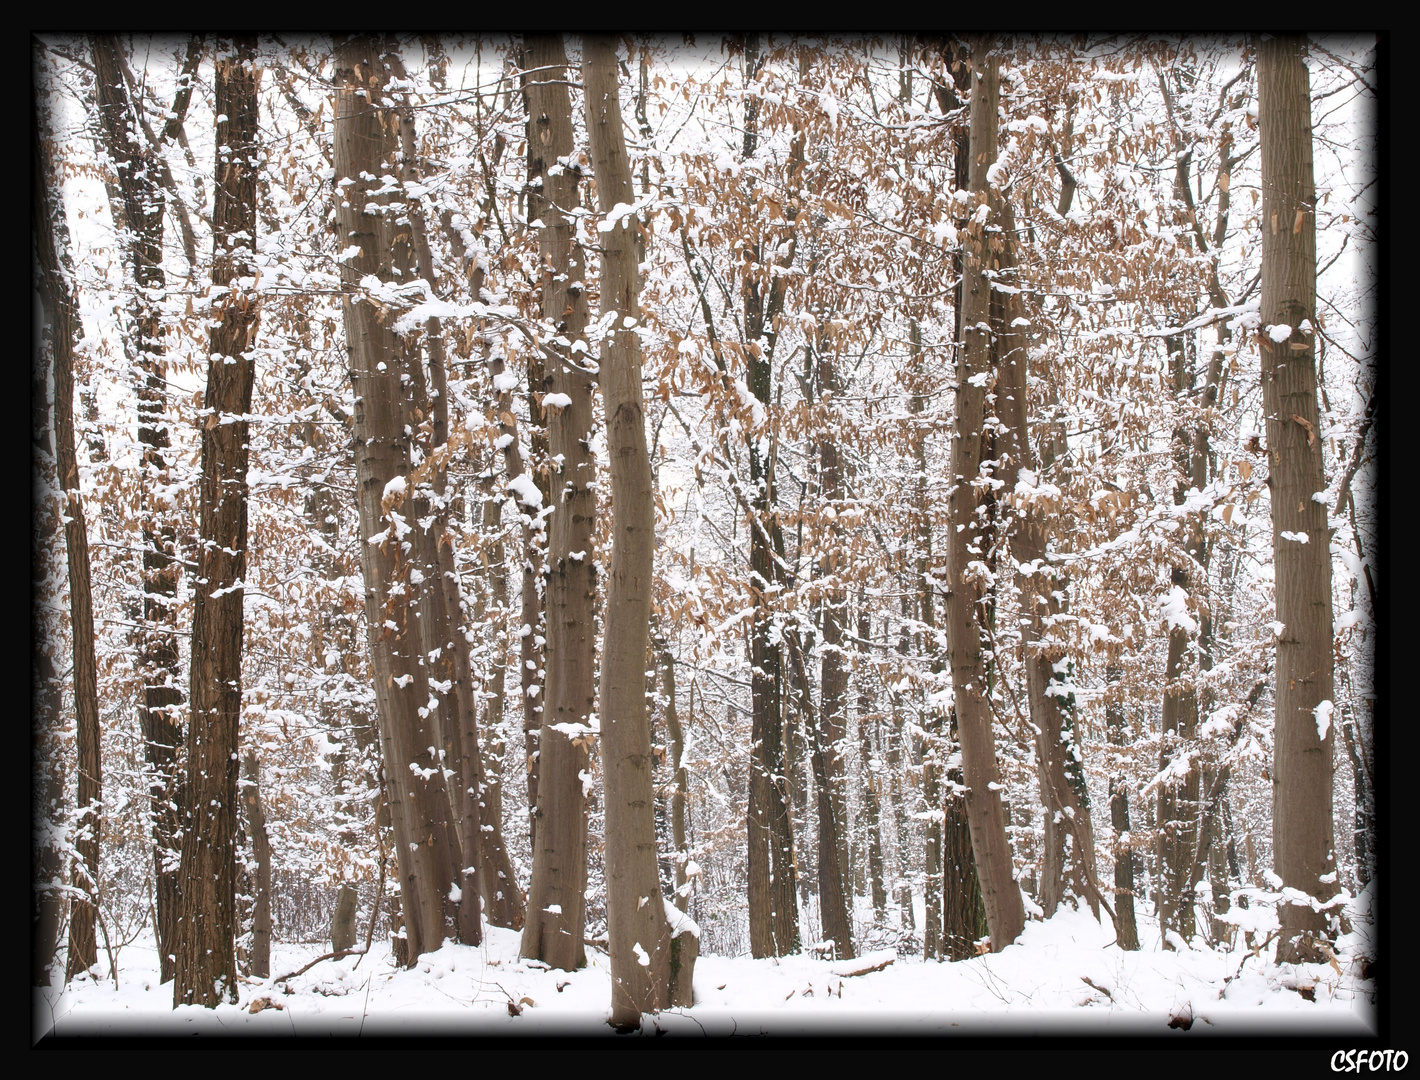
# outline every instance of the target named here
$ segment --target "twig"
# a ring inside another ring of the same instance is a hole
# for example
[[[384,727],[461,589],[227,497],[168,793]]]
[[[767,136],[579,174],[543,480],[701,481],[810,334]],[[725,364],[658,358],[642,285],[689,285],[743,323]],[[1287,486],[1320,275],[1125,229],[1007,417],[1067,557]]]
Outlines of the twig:
[[[297,970],[274,979],[270,985],[275,985],[293,978],[304,973],[322,961],[340,959],[350,955],[364,956],[364,950],[340,950],[319,956]]]

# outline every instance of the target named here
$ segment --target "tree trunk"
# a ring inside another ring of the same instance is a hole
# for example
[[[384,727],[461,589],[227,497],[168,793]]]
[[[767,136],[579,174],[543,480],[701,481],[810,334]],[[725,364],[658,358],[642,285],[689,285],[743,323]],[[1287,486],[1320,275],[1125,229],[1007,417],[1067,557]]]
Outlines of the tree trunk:
[[[1109,778],[1111,822],[1115,836],[1114,853],[1114,920],[1117,940],[1121,948],[1127,951],[1138,951],[1139,943],[1134,902],[1134,866],[1128,804],[1128,781],[1122,771],[1118,771],[1122,759],[1116,759],[1116,769]],[[1123,702],[1113,697],[1106,703],[1106,719],[1109,741],[1112,746],[1122,748],[1126,745]],[[1115,664],[1106,668],[1106,682],[1112,687],[1119,683],[1121,672]]]
[[[876,721],[871,719],[872,697],[868,687],[866,671],[860,670],[856,718],[863,775],[862,815],[868,853],[869,885],[876,920],[881,920],[886,906],[887,896],[885,887],[881,829],[881,809],[879,795],[883,770],[879,766],[881,758],[875,755],[871,734]],[[871,632],[871,618],[866,606],[866,598],[861,591],[857,599],[858,609],[857,633],[860,652],[865,651]]]
[[[642,1013],[664,1009],[671,1001],[671,936],[658,878],[651,748],[645,698],[645,669],[650,618],[655,536],[652,480],[645,432],[640,340],[633,328],[640,315],[634,220],[628,214],[602,233],[601,316],[615,311],[615,329],[603,342],[599,379],[604,399],[613,509],[613,541],[608,586],[601,679],[601,741],[605,791],[607,915],[612,984],[612,1025],[623,1028],[636,1025]],[[605,215],[635,201],[623,135],[615,52],[611,38],[584,38],[583,80],[588,134],[597,182],[598,209]],[[689,984],[687,965],[695,959],[681,950],[679,975]]]
[[[401,511],[411,470],[412,388],[419,352],[393,333],[393,320],[359,285],[368,275],[395,284],[415,278],[414,256],[408,227],[402,229],[386,209],[392,199],[373,178],[396,165],[398,116],[370,104],[389,78],[377,44],[365,37],[344,42],[336,51],[335,163],[338,197],[337,218],[342,235],[361,251],[342,265],[345,328],[356,404],[354,423],[367,626],[400,876],[400,891],[409,962],[438,947],[456,928],[457,904],[451,898],[458,852],[440,760],[428,748],[437,746],[436,727],[428,720],[428,674],[419,660],[420,640],[410,607],[413,543],[406,538],[413,530]]]
[[[690,855],[687,845],[686,822],[687,801],[689,796],[687,771],[683,762],[684,748],[684,737],[676,706],[675,661],[667,643],[663,640],[658,643],[663,674],[666,703],[665,714],[669,738],[672,770],[671,821],[672,839],[675,846],[674,859],[674,904],[682,913],[687,911],[691,889],[686,870]]]
[[[235,903],[244,579],[246,573],[248,433],[254,375],[253,348],[258,317],[256,296],[241,279],[255,277],[258,87],[254,39],[237,39],[234,55],[218,59],[216,73],[217,144],[213,280],[221,321],[212,329],[203,425],[198,564],[195,585],[186,786],[192,805],[182,841],[174,1003],[210,1006],[237,1000],[235,953],[237,916]]]
[[[782,659],[772,610],[773,598],[782,586],[783,535],[777,518],[772,447],[766,461],[758,432],[749,432],[748,444],[753,492],[750,532],[751,590],[755,612],[751,627],[752,739],[747,824],[748,899],[751,952],[756,957],[788,955],[799,950],[797,877],[792,821],[792,798],[785,748]],[[784,278],[770,278],[757,244],[753,264],[746,268],[744,315],[748,389],[768,409],[772,399],[773,318],[782,303]],[[746,98],[743,157],[750,158],[757,147],[759,98],[752,95]],[[753,81],[761,61],[758,34],[749,34],[745,46],[745,80]],[[801,166],[803,142],[798,138],[794,149]]]
[[[596,511],[595,464],[590,445],[593,421],[592,389],[587,367],[585,270],[568,211],[579,204],[577,172],[555,165],[574,154],[571,102],[566,84],[566,55],[561,37],[529,37],[524,48],[531,70],[524,83],[529,112],[530,217],[543,223],[539,229],[543,323],[548,343],[539,393],[546,393],[552,509],[544,605],[546,648],[535,837],[527,922],[523,932],[522,954],[570,971],[582,967],[587,873],[587,781],[590,775],[590,715],[595,704],[595,570],[592,536]]]
[[[178,909],[178,866],[187,797],[182,785],[178,752],[185,739],[178,712],[182,703],[179,649],[175,621],[177,586],[182,566],[175,556],[176,531],[152,493],[170,482],[164,454],[170,443],[166,421],[167,381],[160,299],[166,283],[162,265],[164,193],[160,183],[156,149],[142,142],[123,72],[125,62],[118,37],[95,36],[91,42],[104,147],[115,166],[121,200],[117,208],[131,237],[128,259],[136,290],[131,306],[133,358],[144,377],[138,391],[138,436],[143,449],[143,481],[140,487],[140,513],[143,538],[143,626],[139,633],[139,665],[145,689],[140,721],[150,779],[150,808],[154,838],[155,896],[161,980],[166,982],[174,976]]]
[[[272,852],[267,828],[265,808],[261,797],[259,765],[255,754],[248,749],[243,760],[243,777],[244,799],[257,867],[256,872],[256,892],[253,910],[251,973],[255,978],[269,978],[272,929]]]
[[[1271,36],[1257,44],[1262,183],[1261,356],[1275,563],[1276,619],[1284,626],[1277,636],[1273,831],[1274,867],[1283,884],[1325,902],[1338,892],[1333,875],[1335,870],[1332,810],[1333,729],[1330,722],[1333,693],[1331,562],[1327,507],[1312,496],[1326,489],[1314,359],[1316,252],[1310,93],[1304,39]],[[1293,902],[1280,908],[1279,962],[1318,961],[1327,924],[1324,914]]]
[[[37,112],[32,130],[32,220],[35,250],[40,269],[39,284],[46,319],[54,385],[54,419],[57,475],[63,496],[64,531],[69,585],[78,776],[74,847],[78,858],[71,871],[71,884],[83,894],[71,903],[65,982],[97,964],[96,915],[102,787],[99,707],[87,531],[78,470],[73,411],[73,349],[80,328],[68,261],[69,239],[58,177],[53,165],[52,133],[40,131],[41,117]]]
[[[982,557],[976,483],[980,475],[981,432],[985,414],[985,387],[971,383],[971,376],[991,372],[992,350],[988,325],[990,294],[988,238],[980,225],[970,226],[963,282],[962,319],[964,350],[957,374],[956,425],[952,442],[947,561],[947,628],[962,754],[968,815],[993,952],[1015,941],[1025,922],[1001,805],[991,709],[979,636],[973,612],[982,588],[979,579],[968,567]],[[988,198],[987,169],[995,162],[999,60],[973,47],[977,76],[971,98],[971,190],[982,203]]]

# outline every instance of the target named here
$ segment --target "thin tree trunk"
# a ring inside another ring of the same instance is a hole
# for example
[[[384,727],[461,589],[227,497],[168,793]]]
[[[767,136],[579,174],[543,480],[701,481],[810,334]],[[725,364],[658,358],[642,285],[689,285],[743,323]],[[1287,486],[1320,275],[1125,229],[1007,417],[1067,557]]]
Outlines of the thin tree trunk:
[[[887,896],[885,887],[881,827],[881,809],[879,795],[882,771],[874,766],[880,759],[875,756],[871,735],[875,721],[870,720],[872,709],[872,697],[868,687],[866,671],[860,668],[856,718],[863,775],[862,814],[868,853],[869,885],[876,920],[880,921],[885,911]],[[865,651],[871,630],[871,618],[867,608],[865,595],[860,591],[857,601],[858,609],[857,634],[860,652]]]
[[[78,472],[73,409],[74,378],[73,352],[78,331],[78,309],[71,283],[72,270],[68,265],[69,237],[53,155],[52,134],[41,131],[42,118],[37,112],[32,129],[32,222],[54,384],[54,419],[57,475],[63,496],[64,531],[69,585],[78,776],[74,846],[78,858],[71,871],[71,884],[83,894],[71,903],[65,982],[97,964],[96,918],[102,787],[97,676],[87,533]]]
[[[982,226],[971,225],[963,280],[962,321],[964,347],[957,373],[956,426],[952,442],[947,559],[947,627],[971,833],[993,952],[1015,941],[1024,926],[1024,910],[1016,881],[1000,798],[991,704],[986,691],[986,674],[973,610],[981,588],[968,566],[981,558],[976,481],[980,474],[981,431],[985,415],[985,387],[971,383],[972,375],[989,373],[992,366],[989,320],[990,282],[987,276],[989,251]],[[999,62],[979,45],[972,48],[976,73],[971,100],[971,190],[980,202],[988,199],[987,170],[995,161]]]
[[[155,896],[161,980],[165,982],[174,976],[178,909],[178,863],[187,796],[183,788],[178,753],[185,740],[178,712],[182,703],[179,648],[175,622],[177,586],[182,566],[175,556],[176,531],[152,493],[170,482],[164,452],[170,444],[166,421],[167,381],[160,299],[166,283],[162,263],[164,195],[158,180],[155,148],[141,142],[123,71],[125,63],[118,37],[98,36],[91,39],[103,144],[117,172],[120,216],[131,237],[128,259],[137,291],[131,305],[135,359],[144,376],[138,392],[138,436],[143,449],[143,482],[140,486],[140,513],[143,536],[143,627],[139,634],[139,665],[145,689],[140,721],[150,779],[150,806],[154,836]]]
[[[48,339],[55,321],[50,292],[42,264],[34,279],[40,286],[41,306],[32,332],[31,403],[32,442],[31,449],[31,686],[34,705],[31,726],[31,836],[32,850],[31,933],[31,985],[44,988],[50,985],[50,970],[56,955],[63,912],[62,892],[63,860],[57,840],[64,793],[64,761],[55,743],[62,725],[62,680],[54,659],[59,643],[51,638],[41,612],[45,594],[62,586],[57,577],[56,555],[60,541],[57,462],[50,425],[49,387],[53,346]],[[43,211],[47,179],[41,170],[32,178],[32,220],[38,222]],[[44,170],[38,137],[39,115],[32,115],[32,168]]]
[[[751,628],[752,738],[747,825],[748,839],[748,892],[751,951],[755,957],[788,955],[799,950],[798,887],[792,820],[792,804],[783,717],[783,671],[772,606],[782,580],[783,537],[775,510],[774,451],[764,457],[758,432],[750,432],[748,445],[753,493],[750,527],[751,589],[756,614]],[[744,318],[749,390],[767,410],[772,400],[773,319],[783,301],[783,278],[769,278],[760,244],[744,281]],[[757,148],[759,97],[751,95],[746,98],[743,157],[750,158]],[[749,34],[745,46],[745,78],[752,82],[761,63],[758,34]],[[802,166],[803,138],[794,142],[793,158]],[[788,238],[792,260],[793,237]]]
[[[1331,562],[1327,507],[1312,496],[1326,489],[1314,356],[1315,326],[1316,226],[1309,82],[1303,38],[1267,37],[1257,44],[1262,183],[1261,356],[1275,563],[1276,617],[1284,628],[1277,634],[1273,836],[1274,869],[1285,885],[1325,902],[1338,892],[1332,877],[1335,870],[1332,809],[1334,730],[1330,722],[1333,693]],[[1280,908],[1279,962],[1316,961],[1326,930],[1325,914],[1292,902]]]
[[[1121,948],[1127,951],[1138,951],[1139,943],[1134,902],[1134,865],[1128,803],[1128,780],[1122,771],[1114,771],[1109,778],[1111,822],[1115,836],[1114,853],[1114,920],[1117,940]],[[1123,702],[1112,697],[1105,706],[1109,743],[1121,749],[1126,745]],[[1117,665],[1109,665],[1106,670],[1106,679],[1111,688],[1118,685],[1121,673]]]
[[[634,219],[627,215],[602,234],[601,309],[603,317],[614,311],[616,328],[603,342],[599,380],[604,398],[613,510],[612,544],[601,677],[601,740],[605,791],[607,915],[612,984],[612,1024],[621,1028],[639,1023],[640,1015],[670,1005],[672,978],[690,981],[682,966],[694,956],[683,944],[674,957],[657,867],[651,746],[645,699],[645,661],[648,643],[655,536],[652,480],[645,430],[640,341],[633,328],[640,315]],[[605,215],[634,199],[622,128],[615,53],[611,38],[584,38],[583,80],[588,134],[597,182],[598,209]]]
[[[193,801],[182,841],[174,1003],[209,1006],[236,1001],[236,864],[244,581],[247,545],[248,421],[254,384],[253,348],[258,316],[256,295],[242,281],[256,273],[258,81],[254,39],[237,39],[233,54],[216,61],[217,146],[213,278],[221,320],[211,332],[203,427],[198,566],[195,583],[186,787]]]
[[[259,765],[254,752],[248,749],[243,760],[243,775],[244,800],[253,843],[253,853],[257,863],[253,915],[251,965],[252,977],[269,979],[272,927],[272,851],[267,828],[265,808],[261,797]]]
[[[535,837],[527,923],[523,931],[522,954],[570,971],[583,966],[587,857],[590,715],[595,704],[595,567],[592,538],[596,509],[595,464],[590,445],[594,409],[585,338],[587,307],[581,249],[574,241],[569,211],[579,205],[577,172],[555,165],[574,153],[571,101],[566,84],[567,58],[561,37],[530,36],[524,48],[531,70],[524,82],[529,112],[530,172],[529,217],[542,223],[539,231],[543,320],[549,342],[539,393],[547,394],[551,505],[544,607],[546,646]]]
[[[672,839],[675,847],[674,856],[675,906],[684,913],[688,910],[690,887],[686,871],[690,856],[687,845],[686,826],[686,813],[689,794],[687,771],[683,761],[684,749],[684,737],[676,706],[675,660],[668,644],[662,640],[657,643],[659,647],[666,700],[665,715],[670,745],[672,776],[671,815]]]
[[[420,641],[409,603],[413,546],[406,538],[412,530],[402,509],[411,468],[412,386],[419,353],[393,333],[392,321],[359,286],[368,275],[393,284],[415,278],[415,260],[408,228],[401,228],[385,208],[392,200],[372,178],[396,164],[398,116],[370,103],[389,78],[377,45],[366,37],[342,43],[336,51],[335,154],[338,193],[337,218],[341,232],[361,252],[343,263],[344,317],[356,403],[354,423],[367,626],[400,876],[401,903],[410,964],[422,953],[438,948],[456,928],[457,904],[451,899],[457,847],[441,763],[429,748],[437,746],[436,728],[428,719],[428,673],[419,661]]]

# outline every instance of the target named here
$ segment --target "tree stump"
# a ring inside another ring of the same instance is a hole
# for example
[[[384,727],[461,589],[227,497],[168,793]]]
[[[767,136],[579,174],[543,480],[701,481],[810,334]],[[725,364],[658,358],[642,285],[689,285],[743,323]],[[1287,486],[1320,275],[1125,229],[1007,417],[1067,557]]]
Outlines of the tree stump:
[[[348,884],[341,884],[331,924],[331,939],[332,951],[337,952],[347,951],[353,948],[356,942],[356,891]]]

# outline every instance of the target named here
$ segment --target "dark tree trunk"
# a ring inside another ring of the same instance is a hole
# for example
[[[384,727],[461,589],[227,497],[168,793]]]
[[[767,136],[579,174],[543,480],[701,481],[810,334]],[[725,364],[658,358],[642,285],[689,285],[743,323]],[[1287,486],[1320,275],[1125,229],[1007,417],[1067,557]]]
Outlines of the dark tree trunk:
[[[72,270],[68,264],[69,238],[53,156],[52,133],[41,130],[42,118],[37,112],[32,129],[32,220],[34,248],[40,270],[38,282],[46,320],[54,386],[54,420],[57,475],[61,489],[69,586],[78,777],[74,846],[78,858],[71,869],[71,884],[84,895],[71,903],[65,982],[97,964],[96,915],[102,786],[97,676],[87,533],[78,472],[73,409],[73,352],[79,327],[77,305],[71,284]]]
[[[1139,943],[1135,911],[1133,841],[1130,831],[1127,778],[1118,768],[1121,761],[1117,761],[1109,780],[1111,823],[1115,836],[1114,853],[1114,900],[1116,937],[1121,948],[1127,951],[1138,951]],[[1112,746],[1122,748],[1127,745],[1124,727],[1124,710],[1122,701],[1115,697],[1106,704],[1106,719],[1109,741]],[[1111,665],[1106,668],[1106,679],[1111,688],[1118,685],[1121,673],[1117,666]]]
[[[1257,45],[1262,184],[1261,361],[1273,527],[1277,619],[1284,627],[1277,636],[1273,832],[1274,868],[1284,884],[1326,903],[1339,891],[1324,879],[1335,872],[1332,808],[1333,728],[1330,723],[1333,692],[1331,562],[1327,507],[1312,496],[1326,489],[1314,355],[1315,332],[1316,226],[1309,82],[1303,39],[1287,36],[1266,38]],[[1282,906],[1278,961],[1321,960],[1320,943],[1327,929],[1325,914],[1296,903]]]
[[[880,921],[886,908],[887,896],[885,887],[881,829],[881,808],[879,796],[883,773],[880,752],[876,755],[871,735],[877,722],[872,713],[872,698],[865,670],[860,670],[856,720],[863,773],[863,826],[866,836],[871,897],[876,919]],[[857,634],[862,652],[870,639],[871,619],[867,609],[865,596],[860,592],[857,602],[858,608]]]
[[[219,322],[211,332],[201,451],[200,526],[194,605],[186,787],[192,801],[182,843],[174,1003],[212,1006],[237,999],[235,953],[237,917],[235,900],[244,578],[246,572],[248,433],[254,375],[253,348],[258,316],[256,295],[241,280],[255,275],[258,126],[258,79],[254,39],[238,39],[233,54],[216,61],[217,144],[213,279]]]
[[[123,72],[125,63],[119,39],[110,35],[91,38],[103,143],[118,176],[119,212],[131,238],[128,259],[137,291],[131,305],[133,358],[144,377],[138,391],[138,436],[143,449],[143,482],[140,488],[140,511],[143,540],[143,627],[139,634],[139,664],[145,689],[140,721],[150,779],[150,808],[154,838],[155,896],[161,980],[165,982],[174,976],[178,909],[178,863],[187,797],[182,785],[178,752],[185,738],[179,717],[181,702],[179,649],[175,621],[177,586],[182,567],[175,555],[176,531],[151,493],[170,481],[164,454],[170,443],[165,417],[167,376],[159,297],[166,285],[162,264],[164,192],[160,184],[156,149],[142,142]]]

